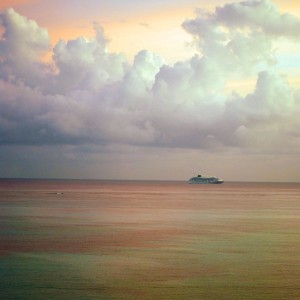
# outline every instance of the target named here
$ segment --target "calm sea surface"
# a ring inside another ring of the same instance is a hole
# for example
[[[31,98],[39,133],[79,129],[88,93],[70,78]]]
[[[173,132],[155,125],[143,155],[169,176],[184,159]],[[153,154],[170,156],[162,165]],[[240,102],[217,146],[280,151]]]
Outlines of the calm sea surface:
[[[300,299],[300,184],[276,183],[225,183],[221,185],[190,185],[184,182],[49,180],[0,180],[0,299],[235,299]]]

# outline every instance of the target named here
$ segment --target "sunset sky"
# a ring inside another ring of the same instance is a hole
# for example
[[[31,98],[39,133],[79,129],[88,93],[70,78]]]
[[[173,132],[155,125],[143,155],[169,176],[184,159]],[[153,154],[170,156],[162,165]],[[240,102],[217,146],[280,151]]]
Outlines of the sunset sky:
[[[239,1],[217,0],[207,1],[199,0],[131,1],[67,0],[13,0],[0,1],[0,177],[39,178],[148,179],[185,180],[199,173],[218,176],[227,181],[300,181],[300,5],[298,0],[247,0]]]

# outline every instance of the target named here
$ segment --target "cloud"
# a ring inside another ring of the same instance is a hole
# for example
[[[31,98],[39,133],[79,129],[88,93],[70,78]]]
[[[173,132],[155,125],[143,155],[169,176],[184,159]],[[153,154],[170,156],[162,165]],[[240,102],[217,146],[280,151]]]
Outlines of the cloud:
[[[235,130],[234,136],[243,146],[256,147],[262,150],[265,148],[269,149],[273,147],[277,150],[280,148],[286,150],[291,144],[291,138],[288,132],[291,128],[295,127],[299,128],[300,123],[297,120],[295,113],[299,111],[299,98],[290,87],[287,82],[285,77],[269,71],[259,73],[255,91],[243,98],[238,95],[232,95],[232,99],[226,103],[226,111],[224,115],[229,119],[226,123],[232,125]]]
[[[4,32],[0,45],[0,144],[5,145],[98,145],[104,147],[113,144],[153,147],[207,149],[216,151],[234,147],[245,149],[256,148],[277,151],[291,147],[295,150],[299,145],[299,136],[294,134],[300,127],[297,115],[300,111],[299,104],[299,94],[290,87],[285,77],[276,73],[274,66],[276,62],[276,53],[273,49],[273,43],[279,37],[298,40],[300,20],[288,14],[281,15],[272,1],[261,0],[227,4],[210,14],[199,11],[196,17],[183,23],[183,28],[194,37],[198,53],[188,60],[169,65],[157,54],[144,50],[137,53],[131,64],[122,53],[110,53],[109,42],[101,26],[94,24],[95,37],[90,39],[83,37],[67,41],[61,40],[51,49],[47,30],[39,27],[35,22],[20,15],[12,9],[3,12],[0,17]],[[229,79],[246,78],[249,74],[257,77],[256,89],[244,97],[235,92],[226,94],[225,87]],[[43,57],[50,51],[52,55],[52,62],[47,62]]]
[[[300,39],[300,26],[298,18],[288,13],[281,14],[277,6],[270,0],[262,0],[258,1],[244,1],[236,3],[227,4],[223,7],[217,7],[214,18],[217,23],[233,28],[256,30],[261,31],[268,35],[276,36],[291,37],[296,39]]]
[[[152,29],[152,28],[148,23],[140,22],[139,25],[148,29]]]
[[[214,14],[199,10],[197,18],[190,20],[186,20],[183,24],[183,28],[188,32],[192,34],[200,53],[205,56],[216,62],[223,76],[225,71],[226,76],[237,74],[248,74],[258,71],[258,67],[268,67],[276,62],[276,52],[272,49],[275,30],[271,31],[270,27],[285,27],[286,23],[291,27],[291,31],[288,35],[283,31],[278,30],[277,35],[280,36],[300,38],[298,34],[292,34],[292,30],[296,31],[300,24],[299,19],[291,16],[280,15],[275,5],[271,1],[264,0],[262,1],[245,1],[237,3],[228,4],[223,7],[218,7]]]
[[[39,27],[36,22],[20,15],[11,8],[0,14],[0,24],[4,29],[3,35],[0,41],[1,69],[0,78],[4,80],[16,80],[21,79],[23,83],[29,86],[32,86],[41,84],[45,77],[44,77],[48,67],[43,62],[43,57],[50,48],[50,41],[47,30]]]

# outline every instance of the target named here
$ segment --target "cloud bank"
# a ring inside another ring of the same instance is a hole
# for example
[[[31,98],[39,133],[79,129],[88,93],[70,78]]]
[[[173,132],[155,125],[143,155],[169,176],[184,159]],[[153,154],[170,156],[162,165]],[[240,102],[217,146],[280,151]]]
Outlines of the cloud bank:
[[[219,151],[233,147],[272,152],[296,152],[300,149],[299,92],[289,87],[288,78],[278,72],[276,68],[277,58],[274,43],[280,38],[300,42],[300,19],[288,14],[281,14],[276,6],[269,0],[252,1],[248,0],[217,7],[213,14],[199,10],[194,19],[184,21],[182,27],[194,37],[195,54],[192,58],[169,65],[157,54],[144,50],[138,52],[131,64],[122,53],[110,53],[109,40],[101,26],[94,24],[95,36],[90,39],[83,37],[67,41],[60,41],[52,47],[47,30],[11,9],[1,12],[0,19],[3,32],[0,42],[0,145],[94,145],[105,147],[112,144],[119,144],[146,147],[187,148]],[[241,95],[234,91],[227,92],[226,85],[230,80],[245,79],[249,76],[257,77],[255,89],[246,95]]]

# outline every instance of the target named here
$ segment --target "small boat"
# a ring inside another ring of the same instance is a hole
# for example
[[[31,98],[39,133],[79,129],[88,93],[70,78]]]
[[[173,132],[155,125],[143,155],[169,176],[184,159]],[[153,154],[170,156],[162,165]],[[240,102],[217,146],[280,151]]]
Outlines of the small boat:
[[[199,175],[198,176],[190,178],[188,181],[190,184],[220,184],[224,182],[223,180],[213,176],[212,177]]]

